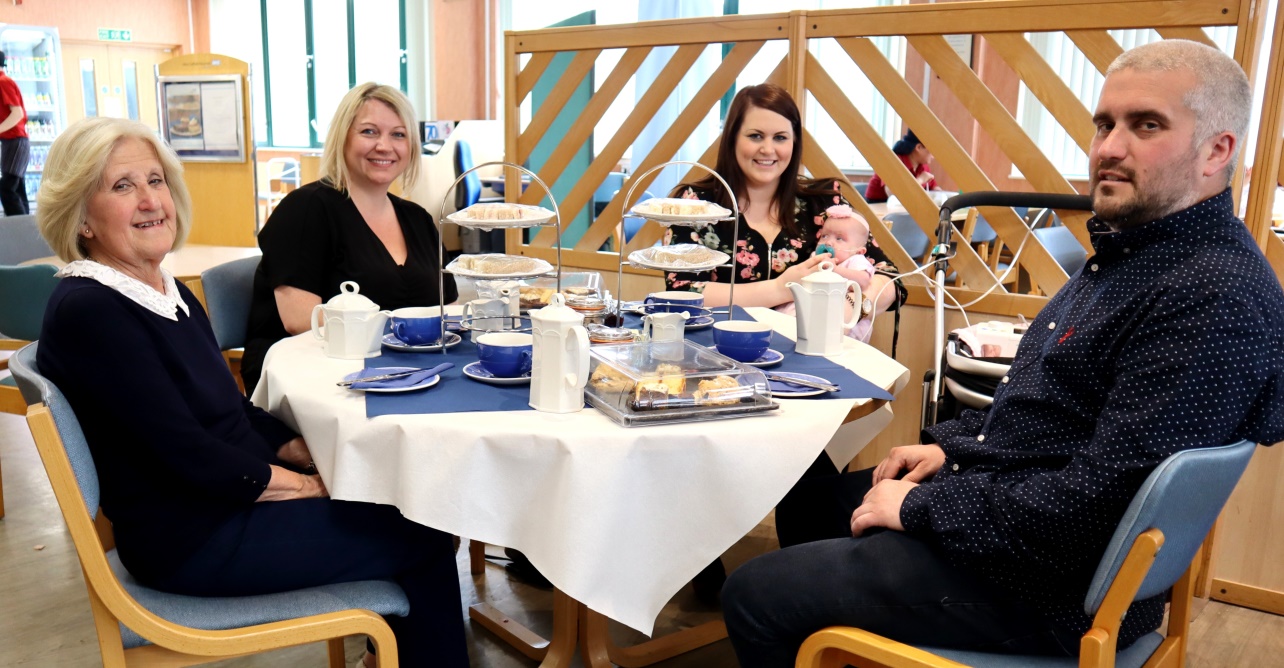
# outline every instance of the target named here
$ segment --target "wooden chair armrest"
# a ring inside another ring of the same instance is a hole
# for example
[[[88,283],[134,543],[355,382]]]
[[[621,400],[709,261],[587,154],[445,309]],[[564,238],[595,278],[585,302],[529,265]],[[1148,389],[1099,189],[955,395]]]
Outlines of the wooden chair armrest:
[[[1164,542],[1163,533],[1158,529],[1152,528],[1138,535],[1105,596],[1094,618],[1093,627],[1082,637],[1080,650],[1081,666],[1113,666],[1116,652],[1119,628],[1124,614],[1133,601]]]
[[[911,646],[860,629],[848,627],[829,627],[813,633],[802,645],[796,659],[796,668],[838,668],[849,664],[849,657],[860,657],[859,666],[884,666],[888,668],[967,668],[964,665]]]

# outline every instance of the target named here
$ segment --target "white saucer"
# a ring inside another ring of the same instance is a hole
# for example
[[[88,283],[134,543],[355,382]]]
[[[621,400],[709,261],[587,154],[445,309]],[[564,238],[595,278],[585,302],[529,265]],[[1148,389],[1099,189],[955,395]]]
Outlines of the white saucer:
[[[442,344],[419,345],[412,345],[404,343],[391,334],[385,335],[382,339],[382,345],[391,349],[406,352],[420,352],[440,350],[443,346]],[[458,334],[448,331],[444,338],[444,347],[448,348],[460,343],[462,339]]]
[[[401,387],[385,387],[365,388],[349,387],[348,389],[360,392],[381,393],[397,393],[415,391],[432,387],[440,381],[442,375],[436,374],[422,382],[414,385]],[[412,367],[389,367],[378,369],[363,369],[345,376],[345,381],[369,375],[377,371],[385,373],[394,373],[399,370],[408,370]]]
[[[775,365],[781,363],[784,358],[784,354],[772,349],[768,349],[761,357],[756,360],[743,363],[751,366],[760,367],[766,367]]]
[[[529,384],[531,380],[530,372],[520,377],[507,378],[494,376],[488,371],[482,367],[480,361],[467,364],[462,370],[465,376],[481,382],[498,385],[508,385]]]
[[[812,388],[802,388],[795,390],[790,390],[778,391],[772,384],[773,381],[768,380],[768,385],[771,391],[773,397],[805,397],[814,396],[827,393],[827,390]],[[791,377],[818,382],[827,383],[831,382],[826,379],[812,375],[793,372],[775,372],[771,375],[781,376],[787,378]]]

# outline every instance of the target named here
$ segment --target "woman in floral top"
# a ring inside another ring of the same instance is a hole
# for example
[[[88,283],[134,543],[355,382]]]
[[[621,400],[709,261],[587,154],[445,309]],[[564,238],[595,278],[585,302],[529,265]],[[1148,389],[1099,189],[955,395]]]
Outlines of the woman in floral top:
[[[796,104],[785,90],[771,83],[743,88],[732,101],[722,135],[715,168],[736,194],[741,213],[738,221],[726,221],[700,228],[671,227],[666,243],[698,243],[733,256],[737,305],[774,307],[793,300],[786,286],[817,270],[828,254],[812,257],[827,207],[844,202],[833,179],[813,180],[799,178],[801,121]],[[721,267],[707,273],[670,272],[665,276],[668,289],[703,292],[707,306],[720,306],[728,303],[732,268]],[[897,272],[871,237],[867,255],[879,270],[864,293],[876,309],[889,309],[903,299],[903,288],[883,289]],[[726,189],[711,174],[695,182],[678,186],[673,196],[701,199],[732,208]],[[739,229],[733,250],[733,224]]]
[[[671,227],[666,243],[699,243],[733,256],[736,285],[736,305],[773,307],[793,301],[786,285],[816,271],[829,254],[813,257],[827,207],[843,202],[833,179],[818,181],[799,179],[801,120],[796,104],[785,90],[770,83],[743,88],[732,101],[720,141],[716,169],[735,193],[741,214],[737,221],[725,221],[702,228]],[[729,301],[730,268],[719,268],[711,272],[666,274],[667,289],[703,292],[706,306],[724,306]],[[871,238],[866,256],[879,268],[860,300],[850,299],[853,308],[869,299],[871,309],[888,309],[904,299],[903,288],[882,290],[897,272]],[[731,202],[723,185],[712,175],[692,183],[679,185],[672,196],[698,198],[731,208]],[[720,560],[715,560],[692,580],[696,597],[707,602],[716,599],[726,575]],[[838,473],[827,455],[822,453],[804,477]],[[733,231],[738,229],[738,239],[733,250]]]

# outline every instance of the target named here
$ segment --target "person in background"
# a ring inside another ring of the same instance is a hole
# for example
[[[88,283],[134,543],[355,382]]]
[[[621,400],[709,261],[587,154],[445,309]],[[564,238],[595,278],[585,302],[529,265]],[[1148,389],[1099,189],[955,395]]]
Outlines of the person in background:
[[[907,131],[905,135],[893,145],[893,151],[920,185],[926,190],[936,190],[937,186],[934,176],[928,169],[928,164],[931,159],[931,155],[925,146],[920,142],[912,129]],[[865,198],[867,202],[886,202],[889,198],[889,193],[885,183],[879,175],[875,174],[867,184]]]
[[[6,216],[25,215],[29,213],[29,204],[26,190],[25,177],[30,156],[30,143],[26,127],[27,119],[23,97],[17,83],[6,74],[7,59],[4,52],[0,50],[0,113],[5,116],[0,122],[0,202]]]
[[[734,651],[745,668],[791,666],[806,636],[829,625],[854,626],[904,643],[1014,653],[1077,655],[1081,635],[1092,625],[1083,604],[1098,564],[1127,506],[1156,466],[1174,452],[1244,440],[1268,444],[1284,441],[1284,291],[1248,228],[1234,216],[1231,181],[1251,110],[1251,86],[1236,61],[1213,47],[1173,38],[1131,49],[1109,66],[1095,113],[1089,164],[1094,217],[1087,223],[1095,255],[1043,308],[1025,335],[990,407],[926,428],[924,444],[897,447],[874,469],[804,481],[777,506],[776,522],[784,549],[755,558],[730,575],[723,592],[724,614]],[[1165,595],[1132,602],[1118,632],[1120,650],[1161,625]]]
[[[368,83],[352,88],[340,102],[329,127],[321,164],[321,179],[287,194],[273,211],[257,240],[263,253],[256,275],[241,374],[248,394],[254,393],[268,348],[278,340],[310,330],[312,308],[339,294],[342,281],[355,281],[361,293],[386,310],[439,303],[439,234],[429,213],[417,204],[390,194],[388,189],[399,177],[407,187],[416,181],[420,163],[420,141],[412,105],[402,92],[390,86]],[[458,299],[453,277],[445,276],[444,303]]]
[[[37,214],[41,234],[66,265],[47,306],[37,352],[37,365],[65,394],[84,431],[100,481],[102,510],[110,518],[121,562],[143,584],[163,591],[203,597],[259,595],[334,583],[376,579],[396,580],[410,600],[410,615],[386,619],[395,633],[403,666],[469,666],[452,536],[406,519],[392,506],[331,500],[301,436],[241,395],[216,343],[208,318],[193,294],[160,266],[167,253],[183,244],[191,225],[191,202],[177,157],[146,125],[122,119],[93,117],[73,123],[51,146]]]

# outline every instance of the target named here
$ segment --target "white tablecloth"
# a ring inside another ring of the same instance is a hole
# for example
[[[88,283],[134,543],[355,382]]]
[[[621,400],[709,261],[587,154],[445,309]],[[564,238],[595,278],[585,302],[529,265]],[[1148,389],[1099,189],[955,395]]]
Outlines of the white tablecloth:
[[[890,404],[849,425],[842,425],[855,400],[781,399],[782,408],[759,417],[634,428],[621,428],[594,409],[563,415],[529,411],[383,416],[367,420],[363,395],[334,385],[344,374],[360,369],[363,362],[325,358],[320,343],[308,333],[278,343],[270,351],[253,401],[282,418],[305,437],[332,498],[396,505],[408,518],[443,531],[523,551],[554,585],[594,610],[649,635],[662,606],[699,571],[760,522],[825,446],[836,461],[845,464],[891,420]],[[871,347],[848,339],[846,351],[834,359],[881,386],[897,393],[908,380],[908,370]],[[765,309],[750,309],[756,318],[772,323],[782,335],[794,337],[793,319]],[[451,383],[475,382],[460,376],[444,380],[427,393],[449,392]]]

